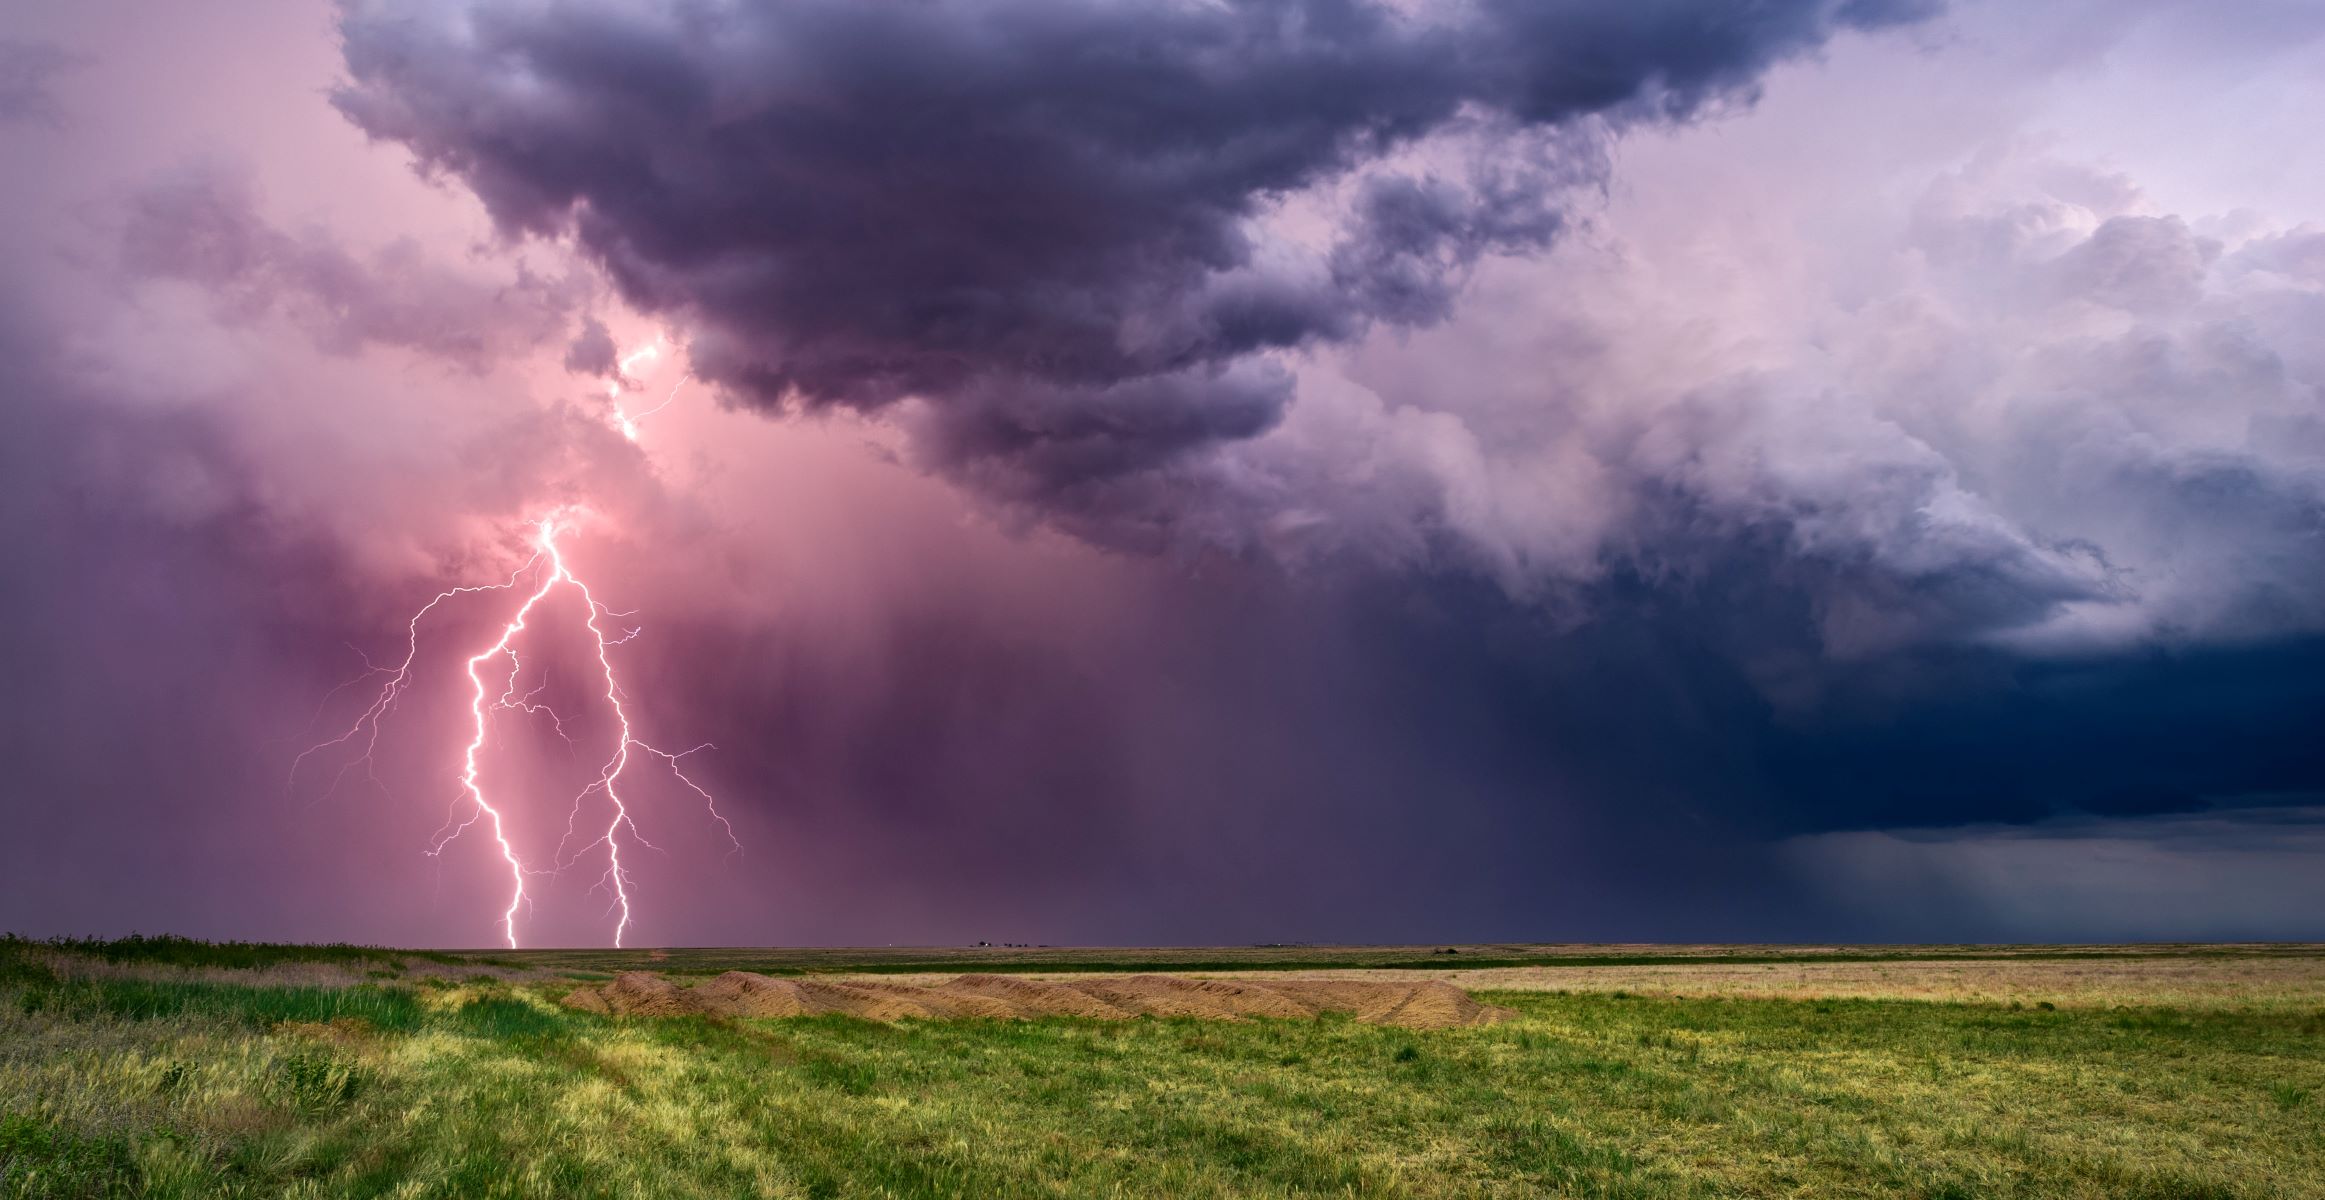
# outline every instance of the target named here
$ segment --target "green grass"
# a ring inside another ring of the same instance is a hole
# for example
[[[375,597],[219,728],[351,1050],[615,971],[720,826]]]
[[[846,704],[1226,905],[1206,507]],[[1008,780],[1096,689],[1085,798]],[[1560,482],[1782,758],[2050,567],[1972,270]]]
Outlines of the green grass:
[[[54,1013],[68,1020],[119,1019],[136,1021],[183,1016],[211,1017],[246,1026],[265,1027],[284,1022],[327,1023],[334,1020],[357,1019],[378,1028],[409,1032],[421,1025],[421,1006],[414,990],[371,985],[356,987],[293,986],[259,987],[220,983],[108,978],[51,983],[22,988],[15,997],[16,1007],[26,1014]]]
[[[183,982],[28,980],[0,989],[0,1196],[1451,1196],[2325,1197],[2325,1010],[2040,1009],[1900,1001],[1749,1001],[1503,992],[1522,1019],[1487,1028],[1430,1033],[1324,1021],[976,1021],[877,1023],[848,1019],[616,1021],[556,1008],[549,989],[503,983],[322,989]]]
[[[20,973],[47,956],[63,954],[117,964],[186,968],[257,969],[295,962],[321,962],[361,968],[400,969],[406,959],[418,959],[447,965],[494,960],[439,951],[411,951],[341,943],[317,944],[262,943],[234,941],[216,942],[170,935],[131,935],[119,939],[65,938],[33,939],[14,934],[0,934],[0,982],[9,979],[11,970]]]

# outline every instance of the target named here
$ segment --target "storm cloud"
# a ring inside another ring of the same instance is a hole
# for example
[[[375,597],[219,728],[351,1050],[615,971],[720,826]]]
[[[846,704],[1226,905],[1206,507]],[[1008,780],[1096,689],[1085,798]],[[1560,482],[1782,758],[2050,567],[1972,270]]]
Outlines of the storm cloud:
[[[1923,4],[1480,3],[1416,10],[1345,0],[1212,4],[410,5],[384,0],[343,5],[344,115],[478,197],[504,234],[576,244],[632,304],[685,325],[693,371],[745,405],[784,412],[841,407],[893,417],[915,464],[1099,545],[1483,575],[1523,602],[1578,614],[1612,572],[1695,580],[1728,574],[1738,545],[1784,548],[1752,585],[1806,596],[1833,659],[2020,635],[2053,643],[2315,628],[2320,500],[2305,399],[2319,383],[2296,313],[2317,301],[2298,242],[2206,232],[2145,202],[2135,181],[2017,154],[1919,181],[1916,206],[1841,274],[1800,278],[1783,306],[1752,293],[1752,265],[1668,261],[1659,287],[1613,239],[1683,239],[1727,217],[1716,193],[1659,226],[1622,223],[1613,162],[1661,132],[1750,108],[1770,71],[1850,33],[1909,25],[1933,15]],[[1424,383],[1376,392],[1350,366],[1404,337],[1499,323],[1535,326],[1515,353],[1441,357]],[[1856,222],[1848,190],[1797,202]],[[2168,411],[2208,389],[2214,420]],[[2224,552],[2258,559],[2251,570],[2205,571]],[[1503,287],[1455,323],[1481,279]],[[2067,477],[2105,511],[2055,491]],[[1782,154],[1848,160],[1803,142]],[[1823,254],[1805,237],[1788,270]]]
[[[500,877],[486,843],[424,854],[458,794],[467,653],[504,610],[473,594],[430,615],[416,682],[368,765],[294,757],[361,707],[365,664],[404,652],[411,613],[444,589],[506,579],[542,511],[587,507],[570,549],[634,636],[617,653],[646,738],[681,747],[747,847],[739,859],[674,779],[639,777],[641,940],[667,942],[2314,936],[2325,778],[2325,165],[2297,151],[2325,91],[2325,24],[2279,5],[1963,0],[1945,10],[1835,3],[789,3],[250,0],[226,10],[91,0],[10,13],[31,56],[0,57],[0,325],[1,755],[0,922],[37,933],[148,930],[468,945],[493,938]],[[491,749],[527,849],[549,855],[588,757],[508,712]],[[537,628],[543,684],[589,747],[588,662],[563,612]],[[576,873],[544,882],[527,941],[600,941],[603,899]]]
[[[575,237],[635,306],[689,323],[694,372],[758,406],[882,408],[913,397],[933,410],[920,427],[926,461],[998,492],[1087,516],[1093,485],[1120,480],[1271,428],[1294,392],[1270,353],[1442,320],[1479,256],[1539,249],[1565,226],[1564,196],[1605,179],[1604,138],[1634,122],[1681,120],[1748,97],[1770,64],[1812,51],[1840,29],[1886,26],[1927,14],[1929,5],[1901,0],[1793,0],[1732,7],[1493,0],[1420,15],[1365,0],[1257,0],[1233,4],[812,2],[780,5],[420,4],[358,0],[342,16],[349,79],[334,101],[367,134],[407,145],[425,169],[465,182],[507,233]]]

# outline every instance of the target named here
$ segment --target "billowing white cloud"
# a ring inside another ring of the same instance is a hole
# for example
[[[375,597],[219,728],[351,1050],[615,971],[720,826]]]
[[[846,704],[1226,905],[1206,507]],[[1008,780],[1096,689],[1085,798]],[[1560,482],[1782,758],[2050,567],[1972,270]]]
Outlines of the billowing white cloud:
[[[1935,640],[1993,641],[2042,652],[2311,632],[2325,625],[2325,238],[2325,203],[2293,213],[2171,211],[2131,174],[2076,157],[2043,127],[2045,72],[2016,82],[2029,107],[1988,113],[1978,97],[1919,91],[1930,79],[2022,68],[1975,46],[2008,18],[1990,6],[1964,15],[1958,42],[1919,52],[1864,40],[1837,47],[1831,64],[1781,69],[1753,115],[1626,142],[1613,195],[1585,230],[1534,259],[1499,259],[1482,269],[1459,319],[1441,330],[1391,334],[1303,367],[1299,400],[1279,430],[1223,452],[1208,482],[1250,508],[1256,536],[1290,555],[1426,562],[1483,571],[1515,595],[1556,603],[1615,574],[1686,578],[1708,572],[1739,543],[1772,541],[1818,576],[1809,589],[1825,651],[1843,659]],[[1959,126],[1935,131],[1913,109],[1952,105]],[[1866,137],[1893,116],[1907,146]],[[2251,156],[2290,153],[2281,139],[2253,138]]]

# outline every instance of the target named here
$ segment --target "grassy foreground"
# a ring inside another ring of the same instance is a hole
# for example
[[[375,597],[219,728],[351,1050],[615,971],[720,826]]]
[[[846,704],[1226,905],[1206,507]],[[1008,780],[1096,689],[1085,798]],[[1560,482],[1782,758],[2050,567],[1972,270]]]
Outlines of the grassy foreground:
[[[2072,1006],[1507,991],[1482,994],[1525,1015],[1505,1026],[1424,1033],[1335,1020],[1220,1023],[1189,1020],[875,1023],[846,1019],[616,1021],[557,1008],[559,980],[434,977],[314,986],[62,969],[21,952],[0,955],[0,1196],[1295,1196],[2325,1196],[2325,1004],[2188,1008],[2136,1003]]]

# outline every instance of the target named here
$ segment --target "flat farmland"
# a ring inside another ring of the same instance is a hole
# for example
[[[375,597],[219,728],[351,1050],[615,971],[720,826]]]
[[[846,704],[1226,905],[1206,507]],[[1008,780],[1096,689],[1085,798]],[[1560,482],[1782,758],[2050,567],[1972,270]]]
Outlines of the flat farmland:
[[[54,944],[11,940],[0,961],[0,1196],[630,1196],[2325,1196],[2325,951],[2316,946],[1928,947],[1503,946],[414,952],[350,947],[213,946],[172,940]],[[905,994],[970,975],[1064,981],[1099,995],[1136,995],[1131,978],[1310,996],[1322,980],[1443,981],[1508,1014],[1467,1028],[1409,1028],[1335,1010],[1297,1017],[1081,1017],[614,1015],[565,1003],[624,975],[681,997],[736,970],[801,994]]]

